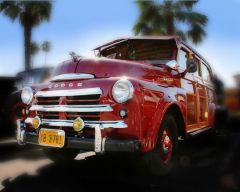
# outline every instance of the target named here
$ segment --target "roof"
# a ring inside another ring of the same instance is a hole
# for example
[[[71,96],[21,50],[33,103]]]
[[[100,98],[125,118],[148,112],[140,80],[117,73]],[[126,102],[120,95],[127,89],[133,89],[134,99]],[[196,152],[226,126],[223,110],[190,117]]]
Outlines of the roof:
[[[208,62],[193,48],[185,42],[178,36],[132,36],[134,37],[120,38],[115,40],[107,43],[95,48],[95,49],[92,50],[99,50],[107,48],[123,42],[125,42],[129,40],[172,40],[176,41],[177,44],[182,44],[191,50],[192,50],[193,53],[203,60],[207,67],[211,69],[211,68]]]
[[[178,41],[181,39],[177,36],[133,36],[135,37],[120,38],[107,43],[95,48],[95,49],[92,50],[98,50],[102,48],[106,48],[106,47],[114,45],[120,43],[130,40],[174,40]]]

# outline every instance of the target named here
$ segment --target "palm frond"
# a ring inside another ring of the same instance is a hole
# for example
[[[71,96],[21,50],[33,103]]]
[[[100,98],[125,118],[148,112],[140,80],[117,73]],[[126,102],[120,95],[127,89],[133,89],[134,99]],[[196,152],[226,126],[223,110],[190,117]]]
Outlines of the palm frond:
[[[187,35],[190,40],[191,38],[191,41],[195,44],[197,44],[201,42],[206,35],[206,33],[202,25],[200,25],[196,23],[194,24],[192,24],[190,29],[187,31]]]
[[[0,2],[0,12],[1,12],[6,16],[8,16],[13,22],[18,17],[21,10],[19,6],[19,3],[16,1],[4,1]]]
[[[147,24],[147,23],[139,21],[134,25],[133,30],[135,35],[139,35],[140,34],[145,35],[149,35],[150,31],[150,29],[148,25]]]
[[[135,35],[141,34],[142,35],[149,35],[159,33],[159,31],[163,31],[161,29],[161,24],[163,21],[163,20],[159,14],[159,9],[156,4],[155,5],[153,1],[138,1],[136,2],[139,8],[140,12],[140,14],[137,21],[134,26],[133,29]]]
[[[180,37],[183,41],[186,41],[187,39],[187,35],[184,31],[180,30],[176,30],[176,35]]]
[[[31,55],[35,55],[39,52],[40,48],[39,44],[38,43],[34,41],[35,42],[31,42],[30,47],[30,53]]]
[[[208,21],[208,17],[207,16],[200,13],[191,11],[190,12],[188,11],[180,10],[176,12],[176,19],[183,22],[194,23],[199,23],[203,25],[206,25]]]
[[[184,7],[189,11],[191,11],[193,7],[197,2],[198,4],[198,0],[178,0],[176,4],[176,6],[183,7]]]
[[[180,11],[176,13],[176,19],[181,22],[186,23],[189,28],[187,31],[187,37],[192,40],[193,43],[197,44],[201,42],[206,35],[206,33],[204,30],[205,27],[208,21],[208,17],[202,14],[197,12]]]
[[[47,21],[49,21],[51,15],[52,3],[49,1],[23,1],[22,4],[25,8],[25,11],[21,14],[20,19],[20,21],[22,24],[23,25],[27,23],[32,26],[34,26],[38,25],[42,22],[46,20]]]
[[[179,36],[184,40],[190,39],[196,44],[203,40],[203,37],[207,35],[204,29],[208,22],[208,17],[198,12],[193,11],[193,7],[199,0],[164,0],[160,2],[151,0],[149,1],[136,1],[140,11],[140,15],[133,29],[136,34],[146,34],[173,35],[175,34]],[[184,24],[184,27],[180,24]],[[187,26],[187,29],[184,28]]]

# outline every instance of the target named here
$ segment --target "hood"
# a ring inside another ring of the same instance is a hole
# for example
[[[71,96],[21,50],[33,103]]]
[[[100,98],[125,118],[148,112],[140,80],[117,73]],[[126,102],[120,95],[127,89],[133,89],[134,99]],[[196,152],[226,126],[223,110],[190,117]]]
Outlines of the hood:
[[[155,67],[149,64],[141,62],[131,61],[113,59],[101,58],[88,59],[86,58],[81,58],[80,60],[73,62],[75,61],[68,61],[61,64],[55,71],[55,75],[65,74],[70,73],[82,73],[93,74],[96,78],[100,78],[117,77],[124,76],[142,78],[147,78],[158,75],[165,71],[166,73],[167,69],[164,67]]]

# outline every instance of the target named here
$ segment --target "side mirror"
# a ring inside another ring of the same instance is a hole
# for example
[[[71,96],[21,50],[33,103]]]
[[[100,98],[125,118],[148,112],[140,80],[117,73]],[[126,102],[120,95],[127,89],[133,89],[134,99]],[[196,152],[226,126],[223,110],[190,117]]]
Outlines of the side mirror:
[[[197,70],[198,63],[197,60],[193,59],[188,59],[186,63],[186,67],[185,71],[181,73],[181,77],[184,78],[188,72],[191,73],[195,73]]]
[[[197,65],[198,63],[196,59],[188,59],[186,63],[186,68],[187,72],[191,73],[195,73],[197,70]]]
[[[176,60],[171,60],[166,63],[166,64],[169,68],[173,69],[177,69],[177,64]]]

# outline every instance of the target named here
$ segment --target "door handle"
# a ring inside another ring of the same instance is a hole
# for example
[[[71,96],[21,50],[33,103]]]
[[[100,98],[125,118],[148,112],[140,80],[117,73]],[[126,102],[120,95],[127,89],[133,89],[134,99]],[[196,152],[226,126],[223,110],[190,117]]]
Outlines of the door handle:
[[[200,84],[196,81],[195,81],[192,83],[196,86],[198,86]]]

